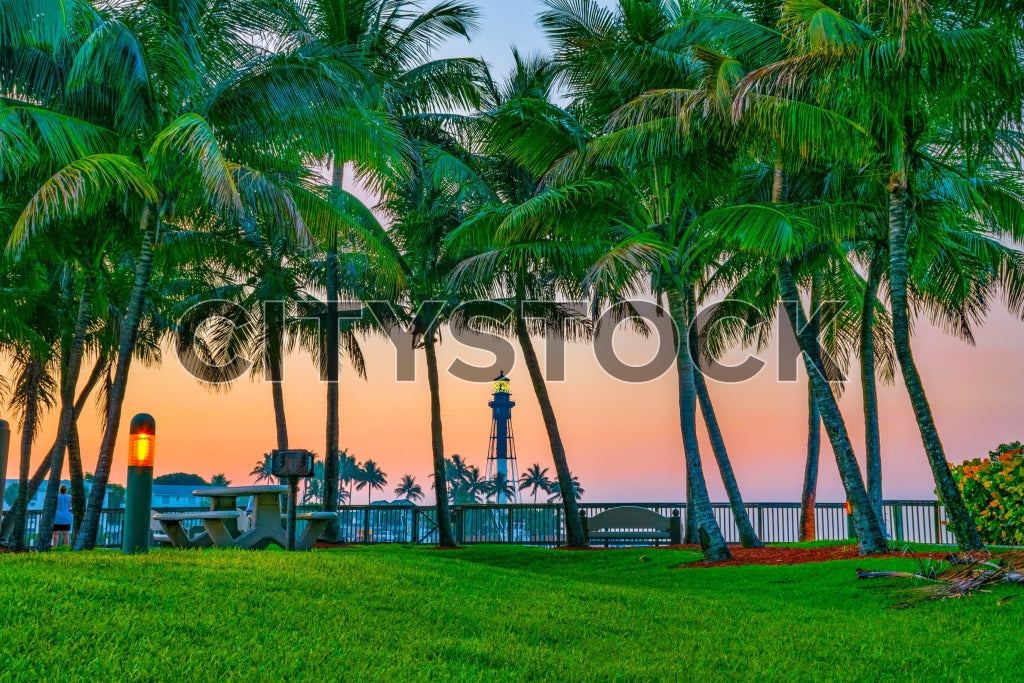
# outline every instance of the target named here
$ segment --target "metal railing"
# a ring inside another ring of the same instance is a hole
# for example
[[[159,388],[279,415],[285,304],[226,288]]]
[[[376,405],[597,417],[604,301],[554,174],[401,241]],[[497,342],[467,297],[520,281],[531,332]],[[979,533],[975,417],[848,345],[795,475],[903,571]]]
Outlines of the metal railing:
[[[452,505],[454,532],[459,543],[512,543],[532,545],[559,545],[566,541],[562,508],[560,504]],[[345,506],[339,510],[341,541],[351,543],[437,543],[435,508],[403,505],[370,505],[366,506]],[[887,534],[895,541],[942,544],[953,544],[956,540],[947,528],[944,508],[935,501],[885,501],[882,508]],[[746,510],[754,529],[764,542],[795,542],[799,540],[800,505],[796,503],[747,503]],[[843,503],[817,503],[815,513],[817,540],[848,540],[855,536]],[[686,503],[582,503],[578,506],[590,517],[610,508],[625,505],[647,508],[666,516],[679,509],[685,527]],[[740,539],[731,507],[726,503],[713,503],[716,518],[728,542],[738,543]]]
[[[528,545],[555,546],[565,543],[564,513],[560,504],[481,504],[452,506],[454,532],[459,543],[511,543]],[[437,544],[436,509],[432,506],[394,505],[370,505],[366,506],[343,506],[339,511],[340,541],[348,543],[394,543]],[[955,544],[955,538],[948,530],[944,508],[935,501],[886,500],[883,506],[884,525],[890,538],[896,541],[938,544]],[[755,531],[764,542],[796,542],[799,537],[800,504],[794,503],[747,503],[746,510]],[[853,529],[842,503],[817,503],[815,516],[817,540],[847,540],[853,538]],[[104,509],[101,513],[97,547],[121,547],[124,509]],[[647,508],[666,516],[679,509],[685,529],[686,503],[582,503],[578,506],[590,517],[610,508],[625,505]],[[740,542],[731,506],[726,503],[713,503],[714,512],[727,542]],[[35,544],[41,511],[31,510],[27,522],[28,543]],[[163,512],[193,511],[197,508],[158,508]],[[301,506],[299,510],[316,510],[316,506]],[[185,525],[201,526],[201,521],[196,520]]]

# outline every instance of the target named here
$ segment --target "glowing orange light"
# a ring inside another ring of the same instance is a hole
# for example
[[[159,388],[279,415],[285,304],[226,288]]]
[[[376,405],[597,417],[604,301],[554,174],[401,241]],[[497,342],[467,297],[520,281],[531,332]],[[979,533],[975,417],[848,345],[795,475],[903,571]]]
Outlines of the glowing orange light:
[[[128,467],[145,467],[152,468],[154,464],[155,446],[155,422],[152,417],[146,414],[139,414],[132,421],[130,429]]]
[[[851,502],[850,501],[846,501],[844,505],[845,511],[847,515],[852,515],[853,511],[853,507]]]
[[[155,436],[150,434],[135,434],[130,436],[129,456],[128,463],[129,466],[143,467],[153,467],[155,450]]]

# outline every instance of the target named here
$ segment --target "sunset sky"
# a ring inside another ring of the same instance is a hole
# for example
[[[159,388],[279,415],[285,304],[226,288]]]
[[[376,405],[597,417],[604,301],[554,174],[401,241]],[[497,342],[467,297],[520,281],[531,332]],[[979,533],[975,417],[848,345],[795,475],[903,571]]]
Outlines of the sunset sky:
[[[571,466],[585,489],[584,501],[683,501],[684,470],[674,369],[648,384],[626,384],[603,374],[589,345],[573,345],[567,352],[566,380],[549,386]],[[160,368],[133,368],[111,480],[125,481],[128,423],[136,412],[153,413],[157,422],[156,475],[180,470],[208,477],[224,472],[235,485],[253,481],[248,472],[275,443],[270,385],[243,379],[226,390],[211,392],[192,379],[169,352]],[[998,443],[1022,439],[1021,416],[1024,412],[1024,363],[1021,359],[1022,324],[996,307],[973,348],[938,332],[922,319],[916,326],[915,351],[948,457],[955,462],[984,455]],[[757,378],[739,385],[709,384],[744,497],[750,501],[799,501],[805,451],[807,394],[804,380],[787,384],[776,380],[777,364],[771,351],[761,354],[768,363]],[[426,492],[430,489],[429,399],[423,354],[417,353],[417,382],[397,382],[395,376],[395,351],[385,339],[364,342],[369,381],[360,380],[344,363],[341,390],[341,445],[359,460],[373,459],[388,474],[389,486],[372,498],[394,498],[393,489],[403,474],[413,474]],[[909,402],[899,377],[896,386],[881,388],[881,427],[885,498],[933,498],[933,485]],[[490,427],[490,385],[467,383],[443,373],[441,396],[446,454],[458,454],[484,470]],[[543,38],[533,19],[540,2],[491,2],[484,2],[483,30],[471,45],[446,45],[443,55],[482,56],[504,73],[511,61],[508,46],[513,41],[527,54],[543,48]],[[324,454],[325,389],[308,359],[299,355],[289,357],[284,388],[291,446]],[[535,461],[554,472],[538,407],[521,359],[514,368],[503,368],[512,381],[513,418],[520,472]],[[840,402],[858,454],[863,454],[863,427],[856,367]],[[653,357],[656,339],[641,339],[620,330],[615,342],[624,359],[639,364]],[[822,501],[844,500],[833,457],[824,444],[818,499]],[[90,409],[80,420],[86,470],[94,470],[100,435],[96,412]],[[440,349],[442,370],[458,355],[470,364],[488,365],[489,354],[463,347],[446,334]],[[713,501],[726,500],[706,439],[701,445]],[[57,416],[50,413],[34,450],[34,466],[52,442]],[[16,477],[17,438],[14,434],[7,477]],[[359,492],[354,502],[366,502],[366,492]]]

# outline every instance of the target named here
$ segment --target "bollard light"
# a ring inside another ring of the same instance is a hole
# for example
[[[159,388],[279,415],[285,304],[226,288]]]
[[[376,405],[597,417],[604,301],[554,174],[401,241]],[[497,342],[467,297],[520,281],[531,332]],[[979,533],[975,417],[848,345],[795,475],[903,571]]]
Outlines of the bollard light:
[[[155,449],[155,420],[150,414],[140,413],[133,418],[130,425],[128,465],[122,546],[123,554],[132,554],[148,552],[150,545],[150,522],[152,498],[153,469]]]

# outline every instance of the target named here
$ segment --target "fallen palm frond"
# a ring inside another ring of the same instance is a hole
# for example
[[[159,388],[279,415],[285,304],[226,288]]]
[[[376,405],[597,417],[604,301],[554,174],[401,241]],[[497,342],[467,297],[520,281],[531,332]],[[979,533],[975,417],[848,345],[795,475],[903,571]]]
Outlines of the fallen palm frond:
[[[857,569],[858,579],[909,579],[925,584],[907,588],[900,586],[894,590],[903,599],[893,607],[908,607],[917,602],[948,598],[960,598],[999,583],[1024,584],[1024,551],[1016,551],[997,556],[986,552],[956,555],[951,553],[944,561],[916,558],[920,569],[916,572],[890,571],[869,571]]]

